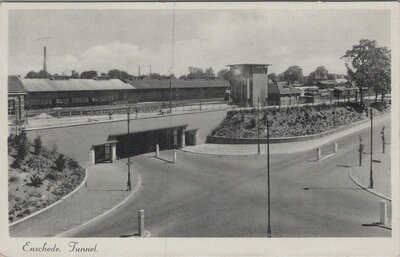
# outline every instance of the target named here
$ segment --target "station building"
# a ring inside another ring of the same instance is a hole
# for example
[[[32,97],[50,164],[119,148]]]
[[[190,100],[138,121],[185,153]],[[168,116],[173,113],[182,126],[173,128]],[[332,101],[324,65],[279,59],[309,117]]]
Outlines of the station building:
[[[20,78],[16,76],[9,76],[9,101],[9,113],[15,113],[12,104],[13,101],[17,103],[17,109],[20,100],[22,104],[20,110],[24,109],[24,101],[26,109],[42,109],[58,107],[87,106],[131,103],[168,101],[195,100],[199,101],[206,100],[224,100],[225,96],[225,91],[230,87],[227,81],[219,79],[149,79],[144,78],[132,80],[111,79],[107,77],[101,77],[93,79],[71,79],[67,77],[61,77],[49,79],[34,79]]]
[[[24,106],[25,104],[25,100],[27,93],[26,89],[24,88],[20,79],[18,76],[9,76],[8,79],[8,121],[9,125],[17,125],[25,120],[25,115]]]

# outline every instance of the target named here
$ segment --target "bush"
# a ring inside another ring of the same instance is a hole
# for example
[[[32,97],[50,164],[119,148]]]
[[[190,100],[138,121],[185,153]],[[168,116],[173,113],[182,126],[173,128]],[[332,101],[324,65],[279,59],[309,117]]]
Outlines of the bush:
[[[39,155],[41,153],[42,149],[42,143],[41,136],[39,136],[35,138],[34,141],[34,153],[35,155]]]
[[[17,181],[18,181],[18,177],[16,176],[10,176],[9,179],[9,183],[13,183]]]
[[[56,166],[56,170],[61,171],[63,171],[65,169],[66,163],[66,159],[65,159],[63,154],[60,154],[56,160],[55,163]]]
[[[26,159],[25,158],[28,154],[30,145],[27,138],[26,133],[23,129],[20,134],[16,137],[16,142],[17,154],[16,159],[22,160]]]
[[[43,183],[43,179],[38,176],[38,175],[35,174],[31,176],[30,179],[31,182],[27,184],[34,187],[40,187]]]

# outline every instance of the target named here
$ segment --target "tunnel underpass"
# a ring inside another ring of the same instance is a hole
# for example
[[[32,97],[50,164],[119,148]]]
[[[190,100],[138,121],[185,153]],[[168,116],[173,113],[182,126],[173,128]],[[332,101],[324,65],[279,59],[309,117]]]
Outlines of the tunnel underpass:
[[[156,144],[158,144],[160,150],[175,149],[179,149],[185,147],[185,130],[186,126],[180,126],[178,127],[173,127],[154,130],[137,132],[132,133],[123,135],[119,135],[115,136],[116,144],[116,155],[117,159],[124,158],[129,156],[133,156],[156,151]]]

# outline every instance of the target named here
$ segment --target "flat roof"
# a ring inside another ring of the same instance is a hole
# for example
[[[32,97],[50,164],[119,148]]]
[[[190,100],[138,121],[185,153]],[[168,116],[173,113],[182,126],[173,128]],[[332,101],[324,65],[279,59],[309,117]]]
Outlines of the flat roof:
[[[94,91],[117,90],[129,90],[133,89],[132,86],[118,79],[103,80],[83,79],[56,80],[45,79],[21,79],[23,87],[29,92],[47,92],[70,91]]]

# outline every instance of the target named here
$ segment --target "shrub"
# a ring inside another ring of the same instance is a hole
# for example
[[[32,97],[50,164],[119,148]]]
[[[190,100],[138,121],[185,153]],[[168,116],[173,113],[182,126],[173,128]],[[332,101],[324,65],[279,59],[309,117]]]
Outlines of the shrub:
[[[41,136],[37,136],[34,140],[34,153],[35,155],[39,155],[41,153],[42,149],[42,143]]]
[[[13,183],[17,181],[18,181],[18,177],[16,176],[10,176],[9,179],[9,183]]]
[[[16,142],[17,154],[16,159],[22,160],[26,159],[25,158],[28,154],[30,145],[27,138],[26,133],[23,129],[20,134],[16,137]]]
[[[69,159],[68,164],[70,168],[75,170],[76,169],[80,168],[79,163],[76,161],[72,159]]]
[[[63,154],[60,154],[56,160],[55,163],[56,166],[56,170],[61,171],[63,171],[65,169],[66,163],[66,159],[65,159]]]
[[[43,179],[38,176],[38,175],[35,174],[31,176],[30,179],[31,182],[27,184],[34,187],[41,187],[39,186],[43,184]]]

